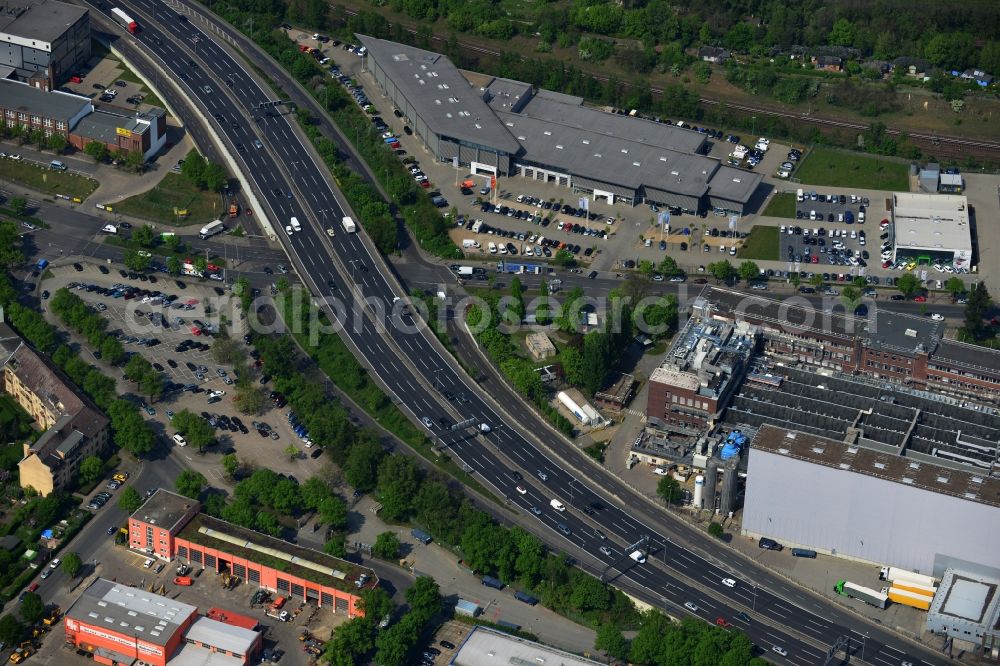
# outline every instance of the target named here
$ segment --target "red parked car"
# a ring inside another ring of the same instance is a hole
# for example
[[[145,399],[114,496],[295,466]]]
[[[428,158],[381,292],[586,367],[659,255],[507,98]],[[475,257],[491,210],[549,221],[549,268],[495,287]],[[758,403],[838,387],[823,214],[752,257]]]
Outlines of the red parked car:
[[[922,303],[927,301],[927,297],[921,295],[914,298],[914,302]]]

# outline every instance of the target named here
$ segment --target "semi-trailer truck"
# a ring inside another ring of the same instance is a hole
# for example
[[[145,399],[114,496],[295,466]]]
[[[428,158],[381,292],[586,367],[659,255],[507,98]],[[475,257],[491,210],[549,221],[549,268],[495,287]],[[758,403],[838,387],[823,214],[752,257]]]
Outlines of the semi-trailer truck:
[[[344,216],[342,219],[342,225],[346,233],[355,233],[357,230],[356,224],[351,217]]]
[[[888,593],[888,599],[896,603],[923,610],[928,610],[933,600],[933,595],[929,596],[894,587],[890,587]]]
[[[120,23],[124,27],[132,34],[137,34],[139,31],[139,24],[121,9],[116,7],[111,10],[112,15],[116,21]]]
[[[894,583],[904,580],[926,586],[931,587],[935,586],[936,579],[931,576],[929,576],[898,568],[889,566],[881,567],[879,578]]]
[[[892,583],[892,587],[896,589],[906,590],[913,593],[924,596],[933,597],[937,589],[936,587],[923,585],[900,579]]]
[[[224,223],[220,220],[217,220],[204,225],[199,232],[199,237],[203,240],[223,232],[226,230]]]
[[[881,609],[885,609],[888,598],[886,594],[846,581],[840,579],[834,587],[836,593],[847,597],[856,598]]]

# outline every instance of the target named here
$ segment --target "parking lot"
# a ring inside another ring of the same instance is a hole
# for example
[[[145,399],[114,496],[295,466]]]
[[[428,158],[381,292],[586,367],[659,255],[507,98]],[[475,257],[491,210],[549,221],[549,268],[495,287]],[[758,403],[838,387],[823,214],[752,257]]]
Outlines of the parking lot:
[[[855,194],[835,193],[822,193],[811,190],[800,190],[802,195],[801,201],[797,196],[796,218],[801,221],[854,224],[864,225],[868,220],[868,209],[870,205],[869,199]]]
[[[183,408],[205,417],[215,430],[218,445],[209,450],[210,454],[237,453],[242,460],[263,465],[282,473],[307,475],[318,463],[309,456],[321,456],[319,447],[307,447],[303,439],[295,433],[287,418],[288,409],[280,399],[266,400],[263,413],[258,416],[240,416],[232,402],[235,392],[233,367],[216,363],[212,358],[211,347],[213,340],[208,331],[219,327],[220,315],[230,309],[229,297],[217,295],[215,285],[185,281],[183,290],[172,278],[160,278],[153,284],[122,277],[115,269],[105,275],[92,265],[80,264],[81,272],[70,266],[50,268],[54,276],[45,280],[42,287],[49,292],[77,283],[71,291],[103,314],[109,321],[108,331],[117,334],[127,352],[139,352],[164,378],[166,389],[162,397],[153,404],[146,404],[141,396],[135,396],[151,421],[157,424],[163,441],[181,449],[169,424],[173,414]],[[184,304],[182,308],[154,304],[139,292],[130,299],[103,294],[96,288],[109,288],[117,284],[127,284],[177,297],[172,304]],[[99,356],[84,343],[82,353],[85,360],[101,365]],[[151,324],[150,312],[161,314],[169,322],[165,328]],[[255,381],[266,378],[266,369],[250,367]],[[300,450],[295,459],[283,450],[291,443]],[[197,336],[192,333],[195,320],[204,325],[205,332]],[[217,464],[205,476],[222,475]],[[267,394],[272,393],[269,384],[260,384]],[[185,450],[190,461],[197,452]]]

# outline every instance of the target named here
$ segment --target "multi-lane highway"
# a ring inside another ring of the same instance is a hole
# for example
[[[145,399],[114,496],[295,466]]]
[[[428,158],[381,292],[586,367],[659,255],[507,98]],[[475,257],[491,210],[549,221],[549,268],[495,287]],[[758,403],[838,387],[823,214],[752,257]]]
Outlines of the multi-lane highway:
[[[626,491],[614,502],[596,488],[612,486],[612,479],[602,479],[599,485],[577,477],[547,451],[565,444],[511,403],[516,418],[484,396],[429,334],[393,303],[405,294],[360,235],[344,233],[339,224],[345,208],[322,167],[286,118],[261,116],[259,105],[274,99],[228,51],[194,25],[155,0],[132,0],[121,4],[144,28],[137,37],[124,37],[149,54],[205,111],[254,185],[257,196],[302,277],[315,293],[344,304],[334,312],[344,326],[345,338],[400,405],[417,420],[428,419],[430,432],[471,470],[527,514],[534,513],[546,538],[580,554],[580,563],[594,571],[620,560],[625,546],[648,536],[651,540],[650,561],[640,565],[627,558],[612,571],[616,584],[679,615],[688,601],[698,607],[694,614],[713,623],[720,616],[742,629],[773,658],[772,645],[786,648],[788,663],[821,664],[826,646],[841,636],[850,637],[856,655],[891,666],[904,661],[938,663],[940,659],[846,613],[835,605],[787,588],[781,596],[770,591],[784,585],[762,569],[740,559],[734,567],[745,575],[721,568],[680,543],[678,527],[667,524]],[[442,420],[474,419],[491,427],[490,433],[442,428]],[[285,236],[283,229],[293,215],[302,222],[302,231]],[[551,498],[559,498],[569,509],[560,513],[548,506]],[[591,517],[580,510],[595,504],[601,507]],[[109,6],[93,4],[94,13],[108,14]],[[720,582],[730,576],[738,581],[733,589]],[[600,552],[602,545],[613,548],[611,557]],[[749,613],[750,623],[738,618],[741,611]],[[337,230],[333,238],[324,231],[328,226]]]

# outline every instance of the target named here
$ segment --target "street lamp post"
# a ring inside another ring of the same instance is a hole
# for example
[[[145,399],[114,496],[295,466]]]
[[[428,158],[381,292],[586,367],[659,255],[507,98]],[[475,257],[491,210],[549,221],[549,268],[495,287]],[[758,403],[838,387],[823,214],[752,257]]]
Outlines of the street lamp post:
[[[753,588],[753,595],[752,610],[755,611],[756,600],[757,596],[757,588],[756,583]]]

